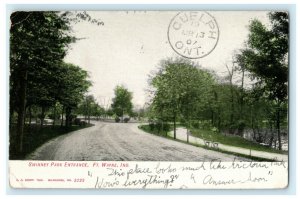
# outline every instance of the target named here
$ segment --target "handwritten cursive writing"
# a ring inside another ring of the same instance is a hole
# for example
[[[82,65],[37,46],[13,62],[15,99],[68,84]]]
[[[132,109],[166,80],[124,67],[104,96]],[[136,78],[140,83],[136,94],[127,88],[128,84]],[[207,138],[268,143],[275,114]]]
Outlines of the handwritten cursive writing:
[[[99,189],[106,188],[171,188],[180,188],[187,187],[191,188],[200,187],[236,188],[249,186],[254,187],[267,186],[269,182],[271,189],[275,179],[280,183],[282,179],[282,174],[287,175],[287,162],[248,162],[240,161],[236,159],[232,162],[223,162],[217,159],[206,162],[180,163],[179,164],[162,162],[154,163],[140,163],[128,164],[128,167],[111,167],[109,168],[97,167],[102,169],[102,173],[97,172],[96,178],[92,175],[94,171],[87,172],[90,178],[95,180],[94,187]]]
[[[142,188],[146,188],[149,185],[154,184],[158,185],[162,184],[163,186],[163,188],[167,188],[172,185],[177,178],[178,180],[179,175],[172,175],[167,178],[162,178],[161,176],[155,175],[147,175],[147,177],[141,179],[137,179],[131,180],[127,179],[124,183],[124,187],[135,186],[133,187],[137,186],[142,185]]]

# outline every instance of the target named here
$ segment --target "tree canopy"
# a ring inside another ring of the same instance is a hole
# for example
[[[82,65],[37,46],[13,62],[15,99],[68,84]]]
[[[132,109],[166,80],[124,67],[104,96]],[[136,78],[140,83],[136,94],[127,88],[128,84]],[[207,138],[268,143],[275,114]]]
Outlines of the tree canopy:
[[[122,117],[122,119],[125,114],[129,114],[129,116],[132,112],[133,106],[131,99],[132,101],[132,93],[128,91],[128,89],[121,85],[119,85],[115,87],[114,92],[115,96],[112,100],[112,102],[111,106],[113,111],[118,117]]]
[[[279,149],[281,149],[281,132],[280,128],[281,112],[287,109],[283,107],[287,103],[288,79],[288,51],[289,29],[289,20],[287,12],[271,12],[269,15],[271,26],[269,29],[258,20],[254,20],[250,23],[249,30],[250,31],[247,42],[247,47],[240,52],[237,56],[238,63],[244,67],[248,71],[252,77],[258,80],[256,87],[261,89],[261,93],[272,102],[269,104],[274,104],[276,122],[279,144]]]
[[[192,118],[198,117],[197,113],[205,108],[211,97],[211,89],[214,82],[213,77],[205,70],[201,69],[188,60],[180,59],[173,60],[171,59],[162,61],[158,72],[151,78],[150,83],[153,88],[152,109],[161,121],[173,119],[175,130],[176,128],[176,120],[179,118],[185,119],[187,123]],[[174,136],[176,139],[176,131]]]
[[[241,53],[237,55],[237,59],[240,64],[244,66],[247,71],[249,71],[253,78],[256,78],[267,96],[272,99],[282,102],[287,99],[287,89],[288,67],[288,38],[289,31],[288,14],[284,12],[273,12],[269,14],[272,27],[269,29],[258,20],[253,20],[250,25],[249,28],[250,33],[247,42],[247,47],[241,51]]]
[[[70,18],[69,12],[62,13],[47,11],[46,12],[34,11],[26,12],[22,11],[12,12],[10,17],[11,21],[10,34],[10,124],[14,124],[14,113],[17,113],[17,122],[16,126],[17,130],[16,141],[18,147],[18,151],[22,152],[23,144],[24,124],[27,109],[31,119],[32,107],[41,108],[41,127],[45,117],[45,113],[48,109],[53,108],[55,115],[58,104],[62,105],[62,111],[66,113],[66,125],[69,125],[71,110],[77,106],[86,91],[91,84],[88,80],[88,73],[79,67],[72,64],[64,63],[64,58],[69,48],[69,44],[76,41],[76,38],[72,36],[71,23],[76,17]],[[81,18],[88,15],[82,15]]]

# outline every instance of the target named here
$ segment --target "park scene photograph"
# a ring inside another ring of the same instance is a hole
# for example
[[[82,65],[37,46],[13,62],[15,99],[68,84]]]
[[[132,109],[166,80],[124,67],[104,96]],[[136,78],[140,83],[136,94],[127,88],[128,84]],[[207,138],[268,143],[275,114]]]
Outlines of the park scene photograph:
[[[282,11],[125,11],[15,11],[10,14],[9,38],[9,160],[101,161],[169,161],[180,162],[221,161],[227,162],[238,161],[288,162],[289,144],[288,96],[289,62],[289,13]]]

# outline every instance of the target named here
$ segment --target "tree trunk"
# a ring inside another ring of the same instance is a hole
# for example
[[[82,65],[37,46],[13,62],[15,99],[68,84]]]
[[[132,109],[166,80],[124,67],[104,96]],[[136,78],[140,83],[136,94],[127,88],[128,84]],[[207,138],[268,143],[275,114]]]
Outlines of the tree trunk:
[[[271,137],[269,143],[269,147],[272,147],[274,137],[273,128],[272,122],[270,122],[270,127]]]
[[[273,133],[272,133],[269,143],[269,147],[272,147],[274,138]]]
[[[230,134],[233,134],[234,130],[232,129],[233,127],[233,120],[234,114],[233,116],[234,106],[233,91],[232,87],[230,90],[231,90],[231,106],[230,121]]]
[[[30,105],[28,109],[29,109],[29,127],[31,127],[32,118],[32,114],[31,107]]]
[[[71,108],[70,107],[66,107],[66,112],[65,116],[66,114],[65,125],[66,127],[70,127],[71,125]]]
[[[174,139],[176,139],[176,113],[174,116],[174,122],[173,120],[174,124],[173,122],[174,130]]]
[[[9,128],[11,128],[13,123],[13,115],[15,110],[14,103],[12,101],[14,100],[11,99],[9,99],[10,106],[9,104],[10,108],[9,106]],[[10,93],[10,98],[11,98],[12,95]]]
[[[218,125],[217,123],[218,127],[218,131],[221,132],[221,125],[222,121],[221,116],[221,110],[219,106],[218,108],[218,112],[217,115],[218,113],[217,119],[218,117]],[[226,135],[226,134],[225,133],[225,135]]]
[[[244,73],[245,71],[243,67],[242,72],[242,78],[241,89],[241,93],[240,104],[241,102],[240,107],[240,119],[243,119],[244,115],[243,113],[244,103]]]
[[[35,113],[36,113],[35,116],[35,124],[37,128],[38,122],[38,114],[37,114],[39,110],[38,109],[37,107]],[[35,129],[37,129],[36,127]]]
[[[214,126],[214,112],[215,111],[211,110],[211,125]]]
[[[61,128],[63,125],[63,121],[64,113],[64,109],[65,109],[63,105],[62,109],[61,118]]]
[[[162,119],[162,131],[164,131],[164,121]],[[166,130],[166,136],[167,138],[167,133],[168,133]]]
[[[276,123],[277,129],[278,149],[281,150],[282,150],[281,136],[280,127],[280,104],[279,102],[276,113],[277,114]]]
[[[189,118],[190,114],[187,115],[186,127],[187,141],[188,144],[189,142],[189,133],[190,123],[190,119]],[[188,112],[189,113],[190,113],[189,109]]]
[[[272,133],[272,122],[269,121],[268,123],[269,125],[269,129],[266,130],[264,136],[263,143],[267,144],[268,140],[268,134]]]
[[[43,128],[44,121],[45,115],[45,108],[43,105],[42,107],[41,111],[42,109],[41,114],[41,119],[40,117],[41,121],[40,127]]]
[[[190,126],[189,123],[190,122],[188,122],[186,134],[187,134],[187,143],[189,143],[189,132],[188,127]]]
[[[88,124],[90,124],[90,114],[91,116],[90,112],[90,108],[89,107],[88,114]]]
[[[277,146],[277,139],[275,137],[274,143],[274,147],[276,150]]]
[[[251,117],[251,126],[253,133],[253,139],[255,142],[256,138],[256,131],[254,127],[254,123],[253,112],[253,106],[251,105],[250,113]]]
[[[242,69],[242,78],[241,89],[240,106],[239,116],[238,131],[238,135],[242,137],[243,137],[244,131],[244,115],[243,111],[244,107],[244,69]]]
[[[56,115],[56,105],[54,105],[53,116],[53,120],[52,127],[53,129],[55,125]]]
[[[227,71],[228,69],[229,78],[230,88],[231,98],[230,102],[231,100],[231,106],[230,121],[229,133],[232,134],[233,134],[234,130],[232,129],[233,127],[234,111],[234,100],[233,85],[233,81],[232,83],[233,78],[233,74],[234,70],[232,65],[231,71],[230,71],[228,66],[226,64]]]
[[[86,108],[87,118],[86,116],[85,121],[87,119],[88,120],[88,124],[90,124],[90,103],[87,97],[86,98]]]
[[[23,151],[23,146],[24,128],[25,111],[26,107],[26,100],[27,82],[27,76],[28,72],[25,68],[25,72],[21,73],[20,81],[19,98],[18,110],[17,113],[18,113],[17,124],[17,144],[19,145],[18,149],[21,154]]]
[[[219,115],[218,120],[218,131],[221,132],[221,117]]]

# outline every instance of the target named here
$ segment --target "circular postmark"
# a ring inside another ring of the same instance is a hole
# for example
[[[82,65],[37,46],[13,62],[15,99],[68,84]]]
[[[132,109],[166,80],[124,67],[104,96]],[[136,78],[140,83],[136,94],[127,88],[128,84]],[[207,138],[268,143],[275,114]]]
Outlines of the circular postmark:
[[[214,17],[208,13],[203,11],[190,11],[186,12],[179,12],[171,21],[168,28],[168,40],[171,46],[176,53],[186,58],[193,59],[202,58],[206,56],[212,52],[215,48],[218,42],[219,38],[219,30],[218,25]]]

